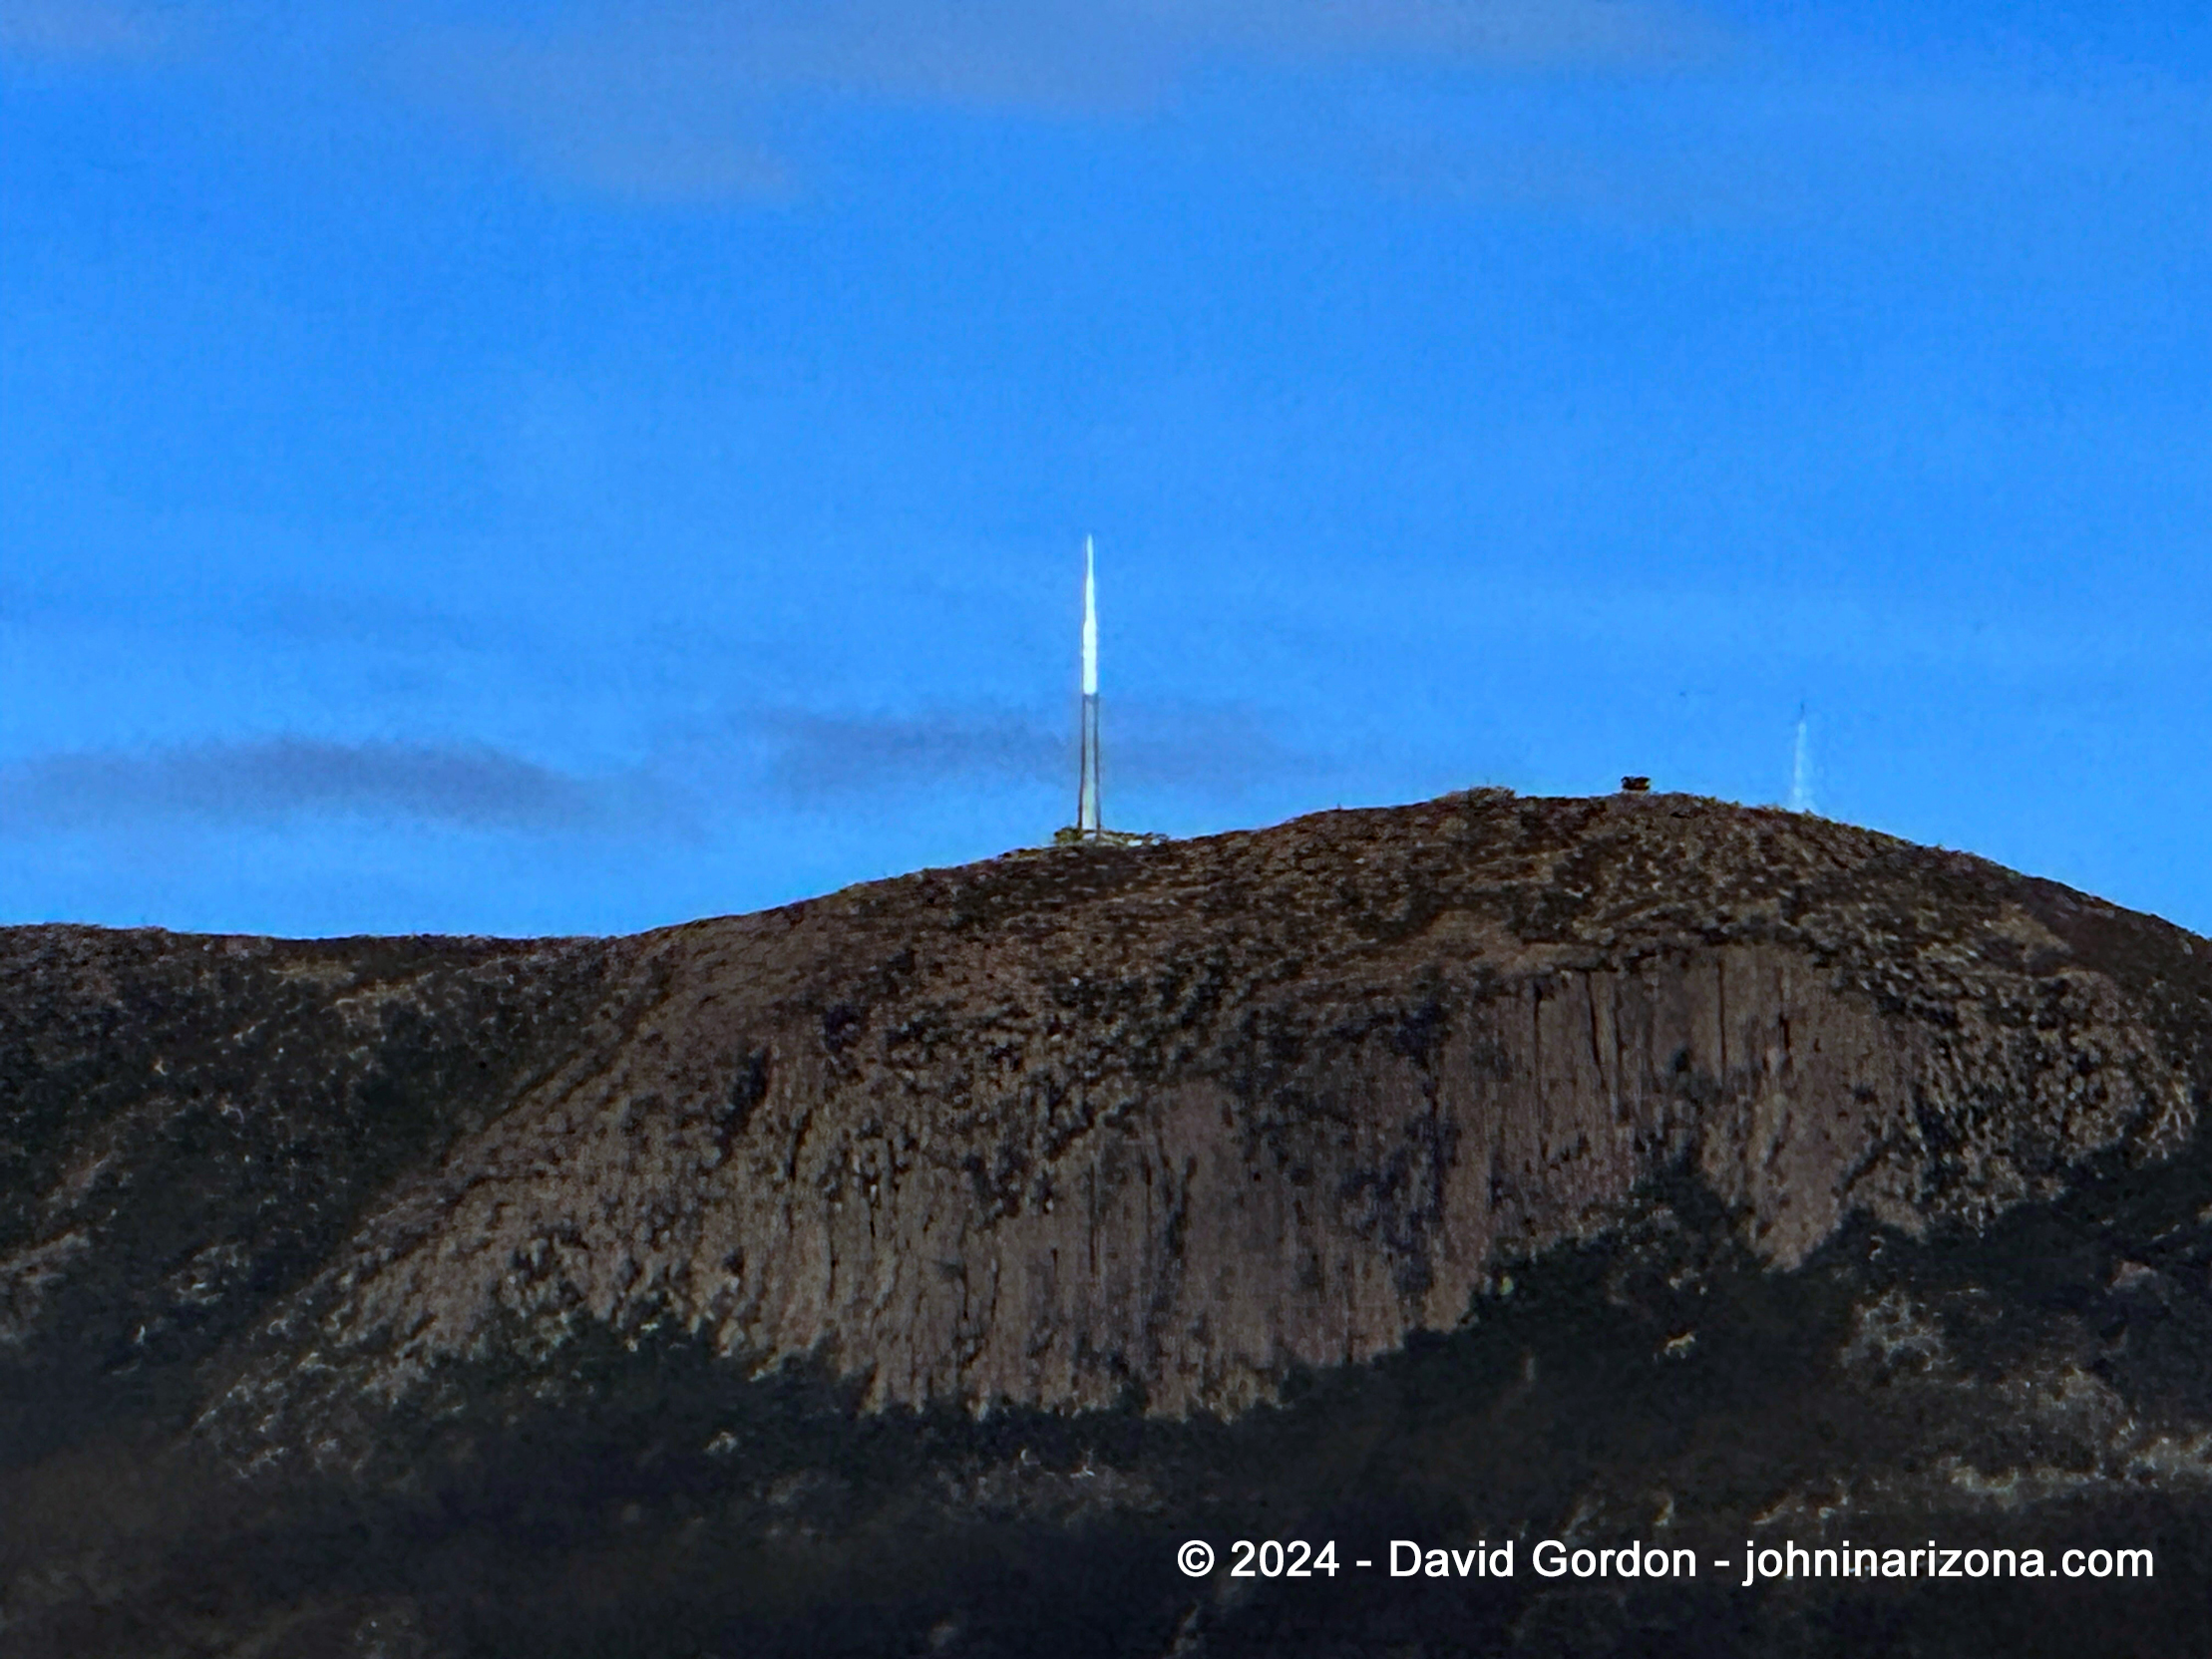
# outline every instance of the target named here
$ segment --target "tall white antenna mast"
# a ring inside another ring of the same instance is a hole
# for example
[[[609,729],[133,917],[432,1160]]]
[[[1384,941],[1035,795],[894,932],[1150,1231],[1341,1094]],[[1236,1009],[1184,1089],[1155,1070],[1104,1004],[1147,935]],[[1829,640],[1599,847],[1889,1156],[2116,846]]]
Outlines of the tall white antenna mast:
[[[1055,845],[1083,844],[1128,847],[1155,844],[1167,837],[1156,833],[1104,830],[1102,823],[1100,746],[1100,703],[1098,685],[1098,641],[1094,547],[1092,538],[1086,535],[1084,547],[1083,614],[1081,638],[1081,744],[1077,818],[1075,824],[1054,832]]]
[[[1081,743],[1077,831],[1096,835],[1101,826],[1098,683],[1098,651],[1093,538],[1085,536],[1084,603],[1081,642],[1082,664]]]

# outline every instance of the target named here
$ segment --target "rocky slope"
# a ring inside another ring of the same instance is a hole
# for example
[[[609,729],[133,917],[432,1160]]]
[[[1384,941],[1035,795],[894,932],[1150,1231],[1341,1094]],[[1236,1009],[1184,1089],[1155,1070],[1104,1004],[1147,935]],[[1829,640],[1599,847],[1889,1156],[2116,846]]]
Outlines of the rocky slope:
[[[2049,883],[1821,820],[1667,796],[1537,802],[1486,792],[1160,847],[1044,849],[628,939],[268,941],[51,927],[0,930],[0,1638],[71,1653],[1236,1652],[1977,1652],[2010,1620],[2016,1651],[2057,1650],[2125,1609],[2144,1652],[2212,1652],[2200,1579],[2212,1559],[2212,1158],[2198,1124],[2212,1085],[2212,944]],[[2150,1586],[1847,1582],[1587,1584],[1532,1573],[1536,1540],[1682,1542],[1739,1560],[1744,1539],[1928,1541],[2157,1548]],[[1172,1559],[1185,1536],[1433,1542],[1521,1540],[1511,1580],[1191,1580]]]

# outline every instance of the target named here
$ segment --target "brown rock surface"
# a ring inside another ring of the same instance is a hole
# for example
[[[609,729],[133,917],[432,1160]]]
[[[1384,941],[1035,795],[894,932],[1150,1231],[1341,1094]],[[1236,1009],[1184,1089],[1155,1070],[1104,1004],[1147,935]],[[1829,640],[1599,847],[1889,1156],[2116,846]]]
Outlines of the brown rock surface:
[[[2149,1169],[2193,1145],[2212,1072],[2212,947],[2178,929],[1987,863],[1813,818],[1668,795],[1534,801],[1486,790],[1408,808],[1323,814],[1272,830],[1148,847],[1042,849],[872,884],[786,908],[608,941],[219,940],[50,927],[0,933],[0,1408],[20,1464],[123,1422],[196,1423],[236,1460],[356,1470],[391,1412],[490,1362],[551,1378],[599,1332],[636,1343],[686,1332],[745,1376],[803,1356],[857,1384],[865,1407],[1128,1408],[1161,1418],[1234,1415],[1304,1371],[1367,1361],[1463,1323],[1527,1261],[1646,1224],[1654,1179],[1687,1169],[1720,1202],[1737,1245],[1772,1273],[1793,1273],[1853,1224],[1909,1238],[1983,1232],[2016,1207],[2060,1199],[2086,1159]],[[1864,1365],[1917,1303],[1865,1306],[1841,1363]]]
[[[370,1344],[385,1387],[477,1342],[503,1310],[541,1329],[578,1315],[624,1327],[669,1315],[757,1362],[820,1350],[873,1379],[872,1403],[1105,1405],[1133,1384],[1154,1410],[1238,1407],[1291,1367],[1368,1359],[1417,1329],[1453,1327],[1500,1259],[1605,1225],[1654,1166],[1690,1151],[1717,1192],[1746,1206],[1759,1253],[1793,1266],[1855,1206],[1914,1232],[1939,1215],[1980,1221],[2114,1142],[2155,1157],[2195,1126],[2186,1060],[2127,1001],[2108,963],[2057,931],[2109,910],[1991,868],[1821,821],[1660,796],[1580,803],[1481,797],[1147,849],[1053,850],[879,884],[763,916],[704,923],[623,942],[610,973],[619,1032],[546,1077],[377,1221],[338,1270],[335,1353]],[[2131,917],[2115,937],[2201,983],[2192,939]]]

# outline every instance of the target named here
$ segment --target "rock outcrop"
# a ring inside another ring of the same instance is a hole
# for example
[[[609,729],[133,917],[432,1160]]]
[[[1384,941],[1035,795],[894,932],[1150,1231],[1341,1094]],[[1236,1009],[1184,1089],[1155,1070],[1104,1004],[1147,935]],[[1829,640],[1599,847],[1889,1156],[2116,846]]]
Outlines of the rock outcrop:
[[[977,1443],[928,1469],[958,1528],[1024,1516],[1036,1536],[1227,1500],[1242,1422],[1297,1423],[1300,1400],[1490,1351],[1553,1285],[1548,1342],[1595,1319],[1641,1330],[1653,1391],[1713,1325],[1715,1282],[1746,1306],[1788,1285],[1804,1298],[1822,1387],[1946,1388],[1963,1415],[2027,1437],[2011,1463],[1885,1431],[1860,1449],[1893,1505],[2121,1491],[2136,1464],[2193,1493],[2212,1441],[2187,1389],[2149,1396],[2084,1363],[2072,1336],[2006,1336],[2005,1356],[1965,1361],[1963,1291],[1871,1265],[1888,1258],[1956,1263],[2006,1232],[2078,1210],[2086,1179],[2170,1220],[2167,1258],[2204,1230],[2199,1115],[2212,1091],[2212,946],[2164,923],[1963,856],[1802,816],[1662,795],[1520,801],[1498,790],[1147,848],[1048,848],[627,939],[275,941],[29,927],[0,933],[0,1476],[49,1503],[95,1448],[163,1445],[238,1499],[240,1528],[417,1492],[452,1467],[483,1470],[525,1430],[556,1448],[644,1374],[693,1379],[666,1420],[698,1432],[685,1479],[754,1493],[700,1509],[748,1553],[812,1501],[845,1516],[798,1526],[810,1538],[867,1528],[820,1493],[858,1491],[802,1457],[790,1490],[743,1479],[747,1430],[709,1423],[795,1377],[862,1438],[870,1422],[1088,1435],[1080,1470],[994,1461]],[[332,1651],[463,1651],[451,1605],[385,1588],[340,1593]],[[175,1569],[151,1540],[114,1592],[32,1593],[39,1546],[12,1540],[0,1604],[60,1639],[91,1603],[133,1606]],[[1813,1512],[1796,1451],[1705,1505],[1734,1524]],[[2204,1277],[2130,1257],[2066,1294],[2205,1301]],[[1593,1516],[1680,1475],[1591,1476],[1576,1498]],[[1245,1629],[1218,1606],[1129,1639],[1164,1646]],[[805,1604],[716,1615],[715,1630],[811,1630]],[[1536,1525],[1546,1480],[1490,1471]],[[1493,1420],[1535,1376],[1490,1379]],[[974,1606],[926,1627],[956,1647]]]

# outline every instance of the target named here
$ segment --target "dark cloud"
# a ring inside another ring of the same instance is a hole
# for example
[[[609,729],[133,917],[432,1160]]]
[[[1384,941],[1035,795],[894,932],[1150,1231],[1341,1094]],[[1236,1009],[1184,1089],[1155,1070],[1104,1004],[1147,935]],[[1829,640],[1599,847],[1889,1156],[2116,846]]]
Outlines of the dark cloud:
[[[1065,772],[1069,748],[1066,739],[1018,716],[924,716],[905,718],[859,718],[781,711],[759,717],[758,726],[772,748],[768,778],[779,793],[793,800],[808,801],[955,782],[1037,783]]]
[[[1291,779],[1311,780],[1335,775],[1338,769],[1325,759],[1285,744],[1273,723],[1252,707],[1237,705],[1135,703],[1114,713],[1104,755],[1106,783],[1233,798],[1255,788]]]
[[[688,754],[665,753],[655,769],[607,779],[583,779],[488,746],[331,742],[294,737],[141,750],[50,754],[0,766],[0,832],[21,833],[165,823],[265,825],[312,817],[354,817],[525,831],[697,829],[697,789],[717,774],[756,778],[752,808],[805,808],[947,789],[1074,787],[1073,715],[1063,729],[1018,712],[968,710],[874,718],[774,709],[742,721],[743,748],[733,755],[725,739]],[[1107,713],[1105,775],[1110,799],[1140,791],[1227,802],[1263,786],[1330,776],[1330,767],[1282,743],[1261,716],[1247,709],[1205,705],[1136,705]]]
[[[543,830],[601,827],[624,816],[622,794],[486,746],[426,746],[383,743],[346,744],[298,738],[278,738],[244,743],[206,744],[139,752],[89,752],[49,755],[0,767],[0,825],[12,830],[83,829],[150,819],[254,825],[306,815],[354,815],[407,818],[478,828]]]
[[[851,717],[780,711],[756,717],[755,728],[770,746],[768,782],[785,800],[806,804],[950,786],[1073,786],[1076,757],[1072,717],[1063,729],[1014,713],[956,711],[895,717]],[[1107,712],[1104,764],[1106,786],[1228,799],[1269,783],[1321,776],[1325,764],[1286,747],[1256,712],[1231,705],[1134,705]]]

